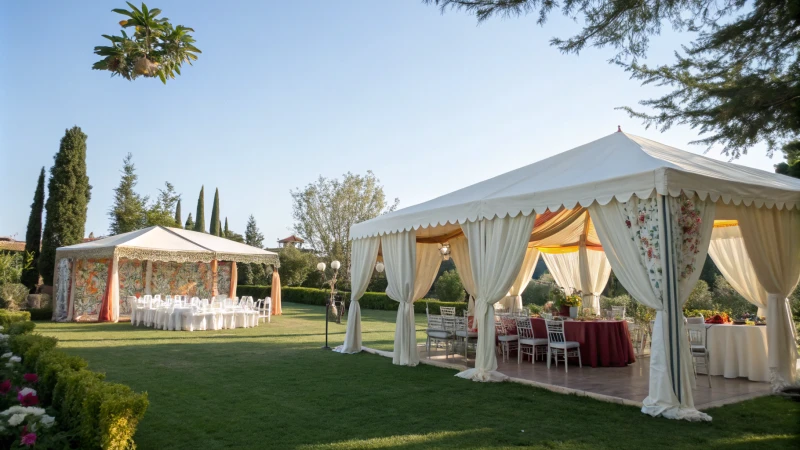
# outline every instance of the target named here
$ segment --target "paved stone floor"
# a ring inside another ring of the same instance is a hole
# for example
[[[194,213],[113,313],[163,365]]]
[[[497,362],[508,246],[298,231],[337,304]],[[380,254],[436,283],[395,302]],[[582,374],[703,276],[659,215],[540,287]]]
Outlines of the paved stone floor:
[[[517,365],[516,356],[512,356],[511,360],[505,362],[498,360],[498,370],[515,381],[535,385],[555,391],[589,396],[607,401],[641,406],[641,401],[648,395],[649,381],[649,356],[637,357],[637,362],[624,367],[580,367],[571,363],[567,372],[561,363],[557,369],[553,363],[548,371],[546,361],[541,360],[532,365],[529,360]],[[709,389],[707,376],[699,373],[693,394],[695,405],[698,409],[705,409],[771,394],[769,383],[749,381],[745,378],[727,379],[721,376],[712,376]],[[445,357],[444,348],[432,349],[430,359],[421,345],[420,357],[423,362],[455,368],[473,366],[475,361],[471,358],[466,365],[462,355]]]

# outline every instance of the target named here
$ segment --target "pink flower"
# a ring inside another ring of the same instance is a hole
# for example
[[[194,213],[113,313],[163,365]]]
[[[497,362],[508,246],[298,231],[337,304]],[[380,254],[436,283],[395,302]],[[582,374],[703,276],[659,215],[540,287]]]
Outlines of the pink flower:
[[[23,375],[23,377],[26,381],[30,383],[34,383],[38,382],[38,375],[34,373],[27,373]]]
[[[1,383],[0,384],[0,394],[6,395],[11,389],[11,382],[10,380],[6,380]]]
[[[23,434],[21,437],[21,443],[27,447],[29,447],[34,446],[36,442],[37,436],[35,433],[26,433],[28,434]]]
[[[39,398],[34,394],[30,393],[23,395],[18,393],[18,399],[22,407],[23,406],[35,406],[39,404]]]

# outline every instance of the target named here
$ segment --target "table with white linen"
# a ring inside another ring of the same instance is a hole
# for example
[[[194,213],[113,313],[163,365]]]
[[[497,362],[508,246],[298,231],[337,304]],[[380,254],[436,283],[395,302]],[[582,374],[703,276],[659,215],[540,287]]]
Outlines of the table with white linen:
[[[769,382],[768,359],[768,351],[766,326],[728,325],[719,324],[707,326],[707,347],[709,354],[709,370],[711,375],[721,375],[727,378],[745,377],[752,381]]]

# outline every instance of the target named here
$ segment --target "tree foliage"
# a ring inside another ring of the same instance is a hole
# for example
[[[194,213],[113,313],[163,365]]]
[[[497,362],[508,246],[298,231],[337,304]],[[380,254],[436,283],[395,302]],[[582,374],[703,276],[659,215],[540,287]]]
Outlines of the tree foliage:
[[[218,187],[215,192],[210,221],[210,227],[209,234],[216,236],[222,236],[222,232],[220,224],[219,199]]]
[[[300,286],[315,268],[317,261],[316,257],[311,253],[302,251],[293,246],[288,246],[281,249],[279,254],[281,283],[287,286]]]
[[[204,214],[204,186],[201,186],[201,190],[198,199],[197,204],[197,208],[195,217],[195,221],[193,230],[199,232],[206,232]]]
[[[115,235],[140,229],[144,227],[146,223],[146,213],[148,197],[142,197],[134,190],[138,182],[138,177],[135,171],[135,166],[132,161],[132,154],[129,152],[123,161],[122,175],[118,187],[114,189],[114,203],[108,213],[110,219],[109,232],[111,235]]]
[[[165,84],[167,80],[181,74],[181,68],[184,63],[192,64],[201,52],[194,44],[195,40],[190,33],[194,29],[180,25],[175,26],[166,18],[158,18],[162,11],[156,8],[150,9],[143,3],[139,9],[130,2],[126,2],[131,10],[115,9],[111,10],[128,18],[118,22],[122,28],[120,36],[101,35],[110,42],[111,46],[96,46],[93,52],[103,58],[93,64],[93,70],[109,70],[112,76],[118,75],[128,80],[132,80],[140,76],[157,77]],[[134,32],[129,36],[125,29],[133,28]]]
[[[169,182],[165,182],[165,189],[159,189],[159,194],[155,202],[149,205],[146,212],[146,226],[161,226],[170,227],[181,226],[175,221],[176,216],[175,212],[181,196],[174,190],[174,186]]]
[[[350,249],[349,230],[352,225],[376,217],[382,213],[395,210],[399,202],[396,198],[392,204],[387,203],[382,185],[373,172],[369,171],[364,176],[347,173],[340,179],[328,179],[321,176],[316,182],[308,185],[304,188],[291,191],[293,202],[294,231],[316,252],[332,260],[337,259],[342,263],[343,270],[348,270],[350,261]]]
[[[264,235],[260,231],[258,227],[255,219],[253,215],[251,214],[248,219],[244,236],[246,244],[255,247],[259,248],[263,248]]]
[[[464,301],[466,293],[462,284],[459,276],[455,270],[446,271],[436,280],[434,289],[436,295],[440,300],[449,302]]]
[[[795,142],[785,145],[782,150],[786,159],[786,162],[782,162],[776,165],[775,168],[776,173],[786,175],[797,178],[800,178],[800,141],[795,141]]]
[[[91,187],[86,169],[86,135],[76,126],[67,130],[61,140],[59,152],[54,156],[55,163],[50,170],[50,178],[48,184],[48,197],[45,204],[46,218],[42,239],[42,252],[39,259],[39,271],[45,284],[52,284],[55,262],[55,251],[59,247],[81,243],[84,235],[87,210],[91,195]]]
[[[445,9],[462,9],[475,14],[480,22],[495,16],[515,16],[536,13],[540,24],[544,24],[549,16],[560,9],[562,14],[583,21],[583,27],[579,33],[566,39],[553,38],[550,43],[565,53],[578,53],[588,45],[614,48],[617,52],[612,61],[623,66],[636,79],[643,83],[669,87],[672,91],[658,98],[642,100],[641,105],[656,112],[650,113],[623,106],[630,116],[642,119],[647,126],[655,126],[663,131],[677,124],[687,124],[706,137],[694,142],[710,146],[719,145],[723,154],[737,158],[758,142],[766,142],[769,156],[776,149],[798,139],[800,131],[800,3],[796,0],[640,0],[566,0],[560,3],[549,0],[422,0]],[[651,66],[639,63],[638,59],[646,56],[651,36],[660,34],[664,25],[678,31],[698,32],[697,40],[675,53],[674,64]]]
[[[189,230],[194,230],[195,224],[191,214],[190,212],[185,223],[184,228],[184,229]]]
[[[181,201],[179,197],[175,209],[174,223],[175,221],[175,227],[179,228],[183,228],[183,223],[181,217]]]
[[[28,265],[21,275],[21,281],[32,293],[38,283],[39,275],[37,264],[40,253],[42,232],[42,224],[44,204],[44,194],[45,168],[42,167],[37,183],[27,226],[25,252],[32,255],[32,263]]]

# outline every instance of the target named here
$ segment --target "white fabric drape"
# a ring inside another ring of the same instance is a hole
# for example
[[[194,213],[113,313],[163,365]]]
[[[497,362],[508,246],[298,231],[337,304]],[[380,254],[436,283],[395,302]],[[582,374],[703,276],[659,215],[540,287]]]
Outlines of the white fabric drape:
[[[380,245],[380,237],[370,237],[353,241],[351,255],[351,291],[350,308],[348,313],[347,326],[344,342],[342,346],[336,348],[335,351],[342,353],[356,353],[362,351],[361,318],[359,300],[365,293],[370,281]]]
[[[474,312],[475,282],[473,278],[469,255],[469,248],[466,236],[462,235],[449,240],[451,256],[462,284],[469,297],[468,304],[468,315],[473,316]]]
[[[768,293],[767,306],[767,333],[769,352],[768,356],[770,373],[773,390],[778,390],[786,386],[797,382],[797,350],[795,342],[796,332],[789,303],[787,298],[797,285],[800,278],[800,210],[780,210],[776,208],[767,208],[747,207],[742,204],[737,207],[737,217],[746,249],[760,283]]]
[[[418,364],[419,358],[416,343],[416,331],[413,302],[421,298],[429,291],[441,263],[441,256],[435,244],[416,244],[416,231],[403,232],[382,236],[381,241],[388,285],[386,292],[388,296],[399,303],[396,324],[393,358],[393,364],[414,366]]]
[[[146,264],[146,270],[145,279],[144,292],[147,296],[152,294],[151,289],[151,284],[153,269],[152,261],[147,259]]]
[[[535,220],[535,213],[528,216],[520,215],[513,217],[486,219],[464,223],[461,227],[468,240],[470,262],[476,290],[475,307],[475,315],[479,331],[475,363],[475,368],[458,373],[457,376],[478,381],[501,381],[508,377],[497,372],[497,364],[495,354],[494,312],[492,305],[504,297],[520,272]]]
[[[514,311],[519,311],[523,309],[521,294],[527,287],[532,278],[540,253],[537,248],[530,246],[526,251],[520,271],[509,290],[508,295],[511,299],[510,303],[507,307]]]
[[[758,307],[758,317],[766,317],[767,309],[767,292],[758,280],[755,270],[746,249],[739,226],[727,226],[713,229],[709,250],[709,254],[716,266],[735,291],[752,304]]]
[[[542,253],[542,257],[549,271],[553,277],[557,285],[564,289],[569,296],[574,290],[580,289],[581,280],[580,277],[580,268],[579,253],[577,251],[568,253]]]
[[[416,235],[415,230],[381,236],[381,243],[387,281],[388,285],[386,291],[387,295],[394,300],[399,302],[396,323],[393,358],[393,364],[416,366],[420,360],[416,347],[416,332],[414,319],[413,300],[415,277],[416,247]]]
[[[582,244],[579,248],[580,286],[583,296],[583,308],[591,308],[595,315],[600,313],[600,296],[608,281],[611,271],[611,266],[604,252],[600,251],[587,249],[586,245]]]
[[[714,203],[695,201],[691,211],[696,211],[698,222],[692,239],[685,239],[677,214],[682,210],[679,201],[658,196],[647,199],[632,198],[626,204],[613,200],[604,206],[593,204],[590,208],[590,213],[609,262],[616,275],[634,298],[657,311],[651,347],[649,394],[643,402],[642,412],[655,416],[660,415],[669,418],[696,420],[710,420],[709,416],[694,409],[692,394],[693,378],[691,356],[683,326],[682,305],[686,300],[701,271],[699,266],[705,258],[713,225]],[[683,248],[691,241],[692,248]]]

